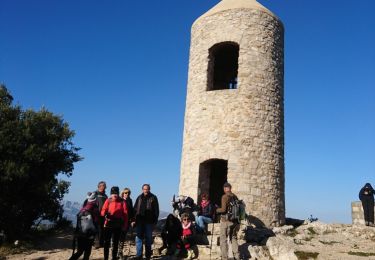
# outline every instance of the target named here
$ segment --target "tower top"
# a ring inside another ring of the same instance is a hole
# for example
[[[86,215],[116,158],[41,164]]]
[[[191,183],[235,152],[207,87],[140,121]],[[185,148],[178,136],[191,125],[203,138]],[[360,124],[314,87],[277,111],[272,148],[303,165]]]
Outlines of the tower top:
[[[259,3],[255,0],[221,0],[220,2],[204,14],[197,19],[198,20],[203,19],[201,18],[207,17],[220,12],[232,9],[248,9],[259,10],[269,14],[277,18],[278,20],[278,17],[265,7]]]

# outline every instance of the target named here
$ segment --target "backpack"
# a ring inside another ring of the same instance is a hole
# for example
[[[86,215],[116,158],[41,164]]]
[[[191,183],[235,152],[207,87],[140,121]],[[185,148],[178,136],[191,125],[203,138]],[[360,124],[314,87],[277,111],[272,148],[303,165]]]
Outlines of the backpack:
[[[236,222],[240,222],[240,221],[245,219],[245,205],[243,201],[238,199],[236,196],[231,196],[231,198],[230,198],[227,210],[227,218],[229,221]]]
[[[77,214],[77,223],[76,230],[78,235],[82,237],[89,237],[93,236],[97,233],[97,229],[94,223],[94,220],[92,215],[90,211],[86,210],[82,211]]]
[[[125,221],[121,218],[117,218],[111,214],[107,210],[105,217],[106,220],[105,227],[112,228],[120,228],[123,226],[124,222]],[[112,200],[110,197],[108,200],[108,209],[109,211],[109,207],[112,202]],[[122,198],[121,201],[121,206],[124,207],[125,202]]]

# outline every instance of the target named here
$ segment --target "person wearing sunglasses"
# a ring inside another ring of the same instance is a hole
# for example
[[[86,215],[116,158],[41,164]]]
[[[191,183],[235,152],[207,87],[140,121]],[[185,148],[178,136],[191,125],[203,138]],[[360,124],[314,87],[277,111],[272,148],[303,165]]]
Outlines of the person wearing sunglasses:
[[[129,188],[125,188],[121,193],[120,197],[121,197],[126,204],[128,211],[128,218],[129,220],[127,228],[121,232],[119,246],[118,253],[118,257],[119,259],[123,259],[123,251],[126,240],[126,236],[128,232],[131,227],[131,223],[135,220],[133,220],[134,216],[134,211],[133,204],[132,200],[130,196],[131,195],[131,191]]]
[[[176,250],[174,256],[177,257],[181,254],[181,250],[185,250],[187,254],[187,259],[193,259],[195,256],[194,252],[191,247],[194,242],[194,227],[190,219],[189,214],[185,213],[184,212],[181,216],[182,234],[181,239],[178,241]]]

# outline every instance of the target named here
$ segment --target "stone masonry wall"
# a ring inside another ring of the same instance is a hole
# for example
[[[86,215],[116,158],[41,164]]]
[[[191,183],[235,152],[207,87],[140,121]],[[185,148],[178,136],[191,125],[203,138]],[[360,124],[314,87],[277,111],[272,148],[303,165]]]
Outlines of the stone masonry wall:
[[[352,213],[352,224],[357,225],[365,225],[364,215],[363,206],[362,208],[362,204],[360,201],[356,201],[351,203]],[[375,206],[374,209],[375,211]]]
[[[200,163],[210,159],[221,159],[228,160],[228,181],[232,184],[234,193],[244,200],[247,205],[247,211],[268,226],[284,224],[285,218],[284,169],[284,125],[283,86],[284,69],[283,52],[283,26],[277,18],[259,10],[241,9],[223,11],[198,20],[192,26],[188,82],[179,193],[197,198],[199,194],[198,186],[199,170]],[[215,44],[226,41],[237,42],[239,47],[238,89],[207,91],[208,50]]]

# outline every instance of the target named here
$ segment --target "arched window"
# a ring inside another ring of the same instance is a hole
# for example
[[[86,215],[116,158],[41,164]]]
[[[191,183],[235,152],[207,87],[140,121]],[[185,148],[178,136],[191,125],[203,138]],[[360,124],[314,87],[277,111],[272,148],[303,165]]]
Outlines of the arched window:
[[[239,54],[239,45],[234,42],[223,42],[213,45],[209,50],[208,76],[208,83],[207,90],[209,91],[213,90],[232,89],[237,89],[238,60]]]

